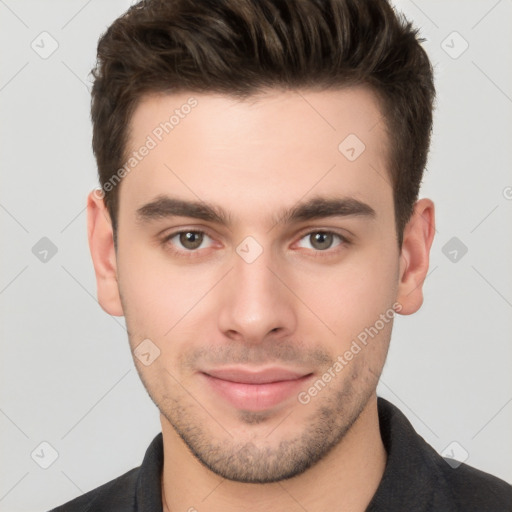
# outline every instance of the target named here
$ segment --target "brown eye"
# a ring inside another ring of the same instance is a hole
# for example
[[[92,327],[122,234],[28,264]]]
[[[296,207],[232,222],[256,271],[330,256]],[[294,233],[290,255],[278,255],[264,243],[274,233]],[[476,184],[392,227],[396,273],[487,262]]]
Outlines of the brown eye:
[[[313,250],[317,252],[326,251],[335,247],[348,244],[348,240],[343,236],[333,232],[327,231],[312,231],[301,238],[298,245],[303,248]]]
[[[332,233],[322,232],[316,232],[318,233],[313,233],[309,235],[310,242],[312,247],[318,250],[324,250],[328,249],[332,246],[334,238]]]
[[[202,243],[204,238],[204,234],[200,232],[188,231],[187,232],[183,232],[179,234],[179,241],[181,245],[185,248],[189,250],[193,250],[199,248]]]
[[[211,253],[210,249],[213,249],[216,245],[214,240],[206,232],[199,230],[191,230],[183,229],[180,231],[175,231],[162,239],[162,244],[165,250],[176,257],[183,258],[202,258]]]

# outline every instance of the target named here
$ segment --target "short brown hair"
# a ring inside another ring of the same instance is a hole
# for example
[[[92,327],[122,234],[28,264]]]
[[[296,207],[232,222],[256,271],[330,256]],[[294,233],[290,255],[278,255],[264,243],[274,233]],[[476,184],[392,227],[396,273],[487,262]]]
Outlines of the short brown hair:
[[[120,187],[105,187],[125,161],[130,119],[142,96],[149,93],[174,92],[215,92],[244,98],[268,88],[301,89],[327,89],[358,85],[369,86],[380,99],[389,138],[389,172],[393,186],[397,236],[400,247],[404,228],[411,215],[418,193],[429,149],[435,91],[431,64],[411,23],[396,13],[386,0],[143,0],[132,7],[112,24],[99,40],[97,65],[92,72],[94,79],[92,94],[93,147],[105,202],[111,217],[115,240]]]

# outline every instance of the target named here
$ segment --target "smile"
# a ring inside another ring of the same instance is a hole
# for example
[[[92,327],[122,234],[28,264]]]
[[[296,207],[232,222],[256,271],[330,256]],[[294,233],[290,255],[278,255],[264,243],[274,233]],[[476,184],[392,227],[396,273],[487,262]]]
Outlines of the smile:
[[[215,393],[236,408],[251,411],[263,411],[276,406],[298,393],[307,380],[311,378],[312,373],[304,373],[282,368],[269,368],[258,371],[250,371],[240,368],[224,368],[204,372],[200,374]]]

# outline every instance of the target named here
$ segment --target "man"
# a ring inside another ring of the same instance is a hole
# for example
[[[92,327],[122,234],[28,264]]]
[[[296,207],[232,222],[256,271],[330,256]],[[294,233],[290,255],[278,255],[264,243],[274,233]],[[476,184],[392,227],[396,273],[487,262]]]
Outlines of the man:
[[[215,0],[149,0],[135,5],[109,28],[99,43],[92,104],[93,142],[102,189],[88,196],[88,232],[101,307],[111,315],[125,315],[134,362],[144,385],[160,412],[162,431],[147,450],[142,466],[54,510],[59,511],[299,510],[388,511],[499,511],[512,508],[512,486],[464,464],[454,469],[417,435],[398,409],[375,394],[387,353],[395,313],[409,315],[420,309],[434,231],[434,205],[429,199],[417,199],[429,147],[434,91],[431,66],[412,26],[399,18],[385,0]]]

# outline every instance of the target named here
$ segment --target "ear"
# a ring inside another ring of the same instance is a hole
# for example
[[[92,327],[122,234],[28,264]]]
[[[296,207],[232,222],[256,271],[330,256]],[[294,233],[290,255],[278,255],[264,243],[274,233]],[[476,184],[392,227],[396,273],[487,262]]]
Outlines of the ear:
[[[110,216],[104,202],[101,190],[95,189],[88,195],[87,208],[88,230],[88,241],[96,276],[98,301],[104,311],[111,315],[118,316],[123,316],[123,312],[120,297],[117,278],[117,269],[116,256],[113,238],[113,231]]]
[[[419,310],[423,302],[423,294],[422,287],[428,271],[430,249],[433,241],[435,230],[434,203],[428,199],[421,199],[415,204],[413,213],[404,230],[403,240],[400,257],[400,264],[399,283],[397,300],[401,305],[400,314],[406,315],[414,313]]]

